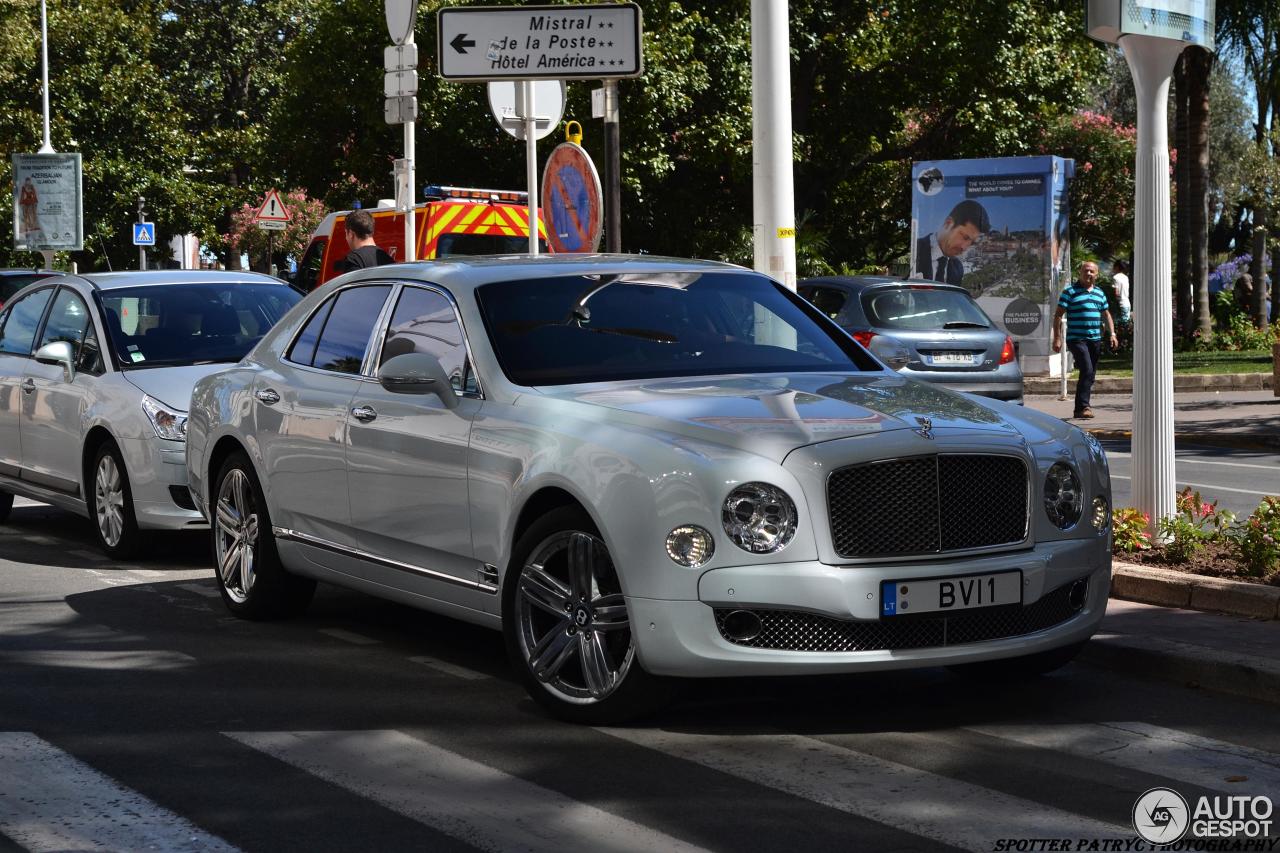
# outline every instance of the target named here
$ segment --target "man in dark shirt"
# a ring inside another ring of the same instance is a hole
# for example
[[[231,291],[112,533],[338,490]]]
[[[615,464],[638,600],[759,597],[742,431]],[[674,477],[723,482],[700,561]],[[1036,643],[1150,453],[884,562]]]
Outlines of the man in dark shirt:
[[[345,217],[345,234],[350,250],[341,265],[344,272],[387,264],[394,263],[394,258],[377,246],[374,240],[374,222],[372,216],[365,210],[355,210]]]

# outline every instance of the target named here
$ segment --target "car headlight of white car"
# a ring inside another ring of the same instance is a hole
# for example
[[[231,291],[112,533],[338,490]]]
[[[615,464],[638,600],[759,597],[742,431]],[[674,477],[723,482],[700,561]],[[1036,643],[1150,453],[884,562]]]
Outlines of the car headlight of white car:
[[[142,407],[157,436],[163,439],[178,441],[186,441],[187,413],[175,410],[149,396],[143,396]]]
[[[750,553],[773,553],[781,550],[792,540],[797,528],[797,511],[794,502],[781,488],[762,482],[751,482],[736,487],[728,494],[722,506],[722,521],[725,532],[734,544]]]

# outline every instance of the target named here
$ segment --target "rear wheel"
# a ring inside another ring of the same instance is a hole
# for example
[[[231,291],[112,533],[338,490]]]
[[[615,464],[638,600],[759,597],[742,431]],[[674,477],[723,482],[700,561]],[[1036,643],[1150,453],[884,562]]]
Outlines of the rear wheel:
[[[116,560],[128,560],[138,555],[142,550],[141,534],[137,524],[127,470],[119,450],[113,441],[107,440],[99,447],[94,457],[92,482],[89,491],[88,507],[99,543],[106,554]]]
[[[315,590],[315,581],[288,573],[280,560],[263,493],[250,460],[244,452],[235,452],[225,461],[215,482],[212,525],[217,583],[225,605],[236,616],[254,621],[298,615],[309,605]]]
[[[0,492],[0,523],[6,521],[12,509],[14,498],[12,494],[5,492]]]
[[[619,723],[655,710],[669,700],[671,681],[647,674],[638,659],[627,607],[609,551],[588,515],[578,507],[558,508],[534,523],[515,546],[504,590],[504,630],[509,655],[531,697],[555,716],[573,722],[592,724]]]
[[[1083,642],[1025,656],[1005,659],[958,665],[948,667],[956,674],[985,681],[1015,681],[1033,678],[1059,669],[1072,661],[1084,646]]]

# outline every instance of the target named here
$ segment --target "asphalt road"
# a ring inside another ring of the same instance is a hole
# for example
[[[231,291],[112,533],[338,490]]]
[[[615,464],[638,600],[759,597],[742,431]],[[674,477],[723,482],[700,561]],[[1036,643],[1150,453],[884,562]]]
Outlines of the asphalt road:
[[[1184,795],[1280,795],[1280,733],[1274,708],[1157,681],[1128,678],[1080,664],[1025,685],[974,684],[942,670],[832,679],[703,682],[689,685],[680,704],[638,726],[604,729],[564,725],[543,717],[512,677],[497,633],[325,587],[306,617],[283,623],[246,623],[228,616],[216,594],[203,536],[157,537],[154,557],[131,565],[116,565],[97,554],[86,522],[47,508],[23,505],[0,530],[0,850],[510,850],[991,851],[1006,839],[1132,839],[1131,813],[1139,794],[1161,785]]]
[[[1180,442],[1175,451],[1175,468],[1178,488],[1190,486],[1200,491],[1205,501],[1217,500],[1220,508],[1232,510],[1242,519],[1254,511],[1264,495],[1280,495],[1280,453],[1224,448],[1200,447]],[[1132,506],[1132,459],[1129,441],[1103,441],[1111,472],[1114,507]]]

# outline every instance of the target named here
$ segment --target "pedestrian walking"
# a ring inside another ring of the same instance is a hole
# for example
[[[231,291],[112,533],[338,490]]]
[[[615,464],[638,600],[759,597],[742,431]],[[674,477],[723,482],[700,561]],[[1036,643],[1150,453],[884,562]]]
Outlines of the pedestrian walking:
[[[1079,267],[1078,280],[1062,291],[1053,319],[1052,352],[1060,352],[1062,348],[1061,320],[1065,314],[1067,320],[1066,345],[1079,369],[1074,411],[1074,418],[1094,418],[1090,403],[1092,390],[1101,349],[1104,323],[1112,350],[1119,347],[1106,295],[1097,287],[1098,265],[1091,261],[1083,261]]]
[[[345,219],[345,237],[351,249],[342,262],[343,271],[348,271],[394,263],[394,259],[386,252],[376,245],[374,238],[374,219],[368,212],[363,210],[357,210],[348,214]]]
[[[1127,272],[1127,264],[1122,260],[1115,260],[1113,267],[1112,286],[1119,312],[1121,322],[1128,323],[1131,312],[1130,293],[1130,282]]]

